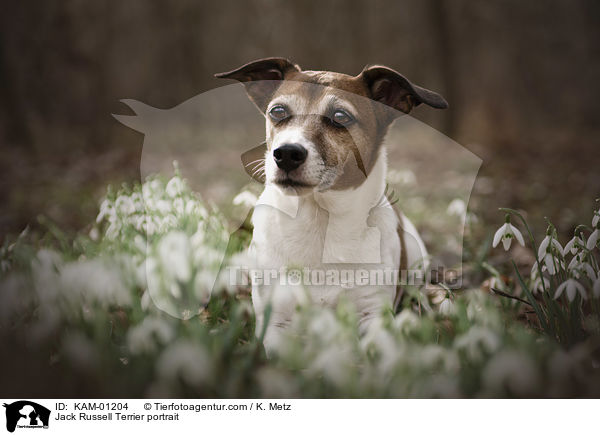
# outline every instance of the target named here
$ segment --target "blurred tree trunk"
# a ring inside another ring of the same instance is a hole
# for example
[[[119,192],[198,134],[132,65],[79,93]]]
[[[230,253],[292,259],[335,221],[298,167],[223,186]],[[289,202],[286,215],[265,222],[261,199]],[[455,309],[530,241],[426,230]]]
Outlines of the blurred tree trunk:
[[[452,138],[456,137],[457,129],[456,123],[460,102],[457,100],[459,93],[457,89],[458,84],[457,77],[458,76],[454,46],[453,33],[451,26],[451,19],[446,2],[439,0],[429,0],[429,10],[432,25],[430,27],[437,50],[438,62],[443,85],[443,94],[450,105],[450,109],[445,112],[444,124],[442,128],[444,133]]]
[[[32,142],[24,108],[21,99],[17,94],[16,75],[13,66],[8,58],[8,52],[4,46],[9,40],[9,36],[10,28],[2,22],[0,26],[0,114],[2,118],[0,125],[0,129],[4,128],[6,132],[0,133],[0,140],[5,139],[12,144],[20,144],[24,146],[30,147]]]

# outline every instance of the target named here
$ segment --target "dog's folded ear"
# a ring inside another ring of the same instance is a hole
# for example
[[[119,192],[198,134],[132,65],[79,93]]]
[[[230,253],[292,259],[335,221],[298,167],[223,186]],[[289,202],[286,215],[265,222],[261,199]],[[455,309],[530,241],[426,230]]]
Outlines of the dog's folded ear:
[[[384,66],[371,66],[365,68],[359,75],[365,82],[371,93],[371,98],[405,113],[409,113],[413,107],[423,103],[435,108],[444,109],[448,107],[448,104],[444,98],[437,93],[413,84],[406,78],[399,73],[391,69]]]
[[[284,58],[272,57],[253,61],[231,71],[215,74],[216,78],[227,78],[237,80],[243,83],[246,89],[247,94],[257,107],[264,113],[272,96],[288,73],[294,71],[300,71],[299,66]]]

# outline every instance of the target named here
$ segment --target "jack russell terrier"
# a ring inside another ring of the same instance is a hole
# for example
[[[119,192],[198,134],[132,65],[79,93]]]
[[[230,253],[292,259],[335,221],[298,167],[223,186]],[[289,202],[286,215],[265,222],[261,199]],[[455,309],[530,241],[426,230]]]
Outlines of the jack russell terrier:
[[[357,76],[325,71],[305,71],[285,58],[265,58],[249,63],[229,72],[215,74],[219,78],[235,79],[242,82],[250,99],[266,118],[266,149],[251,172],[266,184],[252,215],[253,234],[250,250],[254,256],[256,269],[264,271],[261,281],[252,280],[252,299],[256,317],[257,335],[264,333],[264,344],[268,354],[277,349],[284,330],[290,326],[297,305],[305,296],[313,303],[334,307],[342,297],[354,304],[359,317],[359,328],[362,333],[383,309],[398,303],[401,290],[398,279],[407,268],[428,267],[427,251],[413,224],[403,215],[395,211],[388,198],[386,184],[387,161],[384,137],[394,119],[422,103],[435,108],[448,108],[447,102],[438,94],[413,84],[395,70],[382,66],[368,66]],[[305,271],[303,277],[288,281],[270,276],[268,271],[283,271],[292,268]],[[394,281],[379,282],[383,271],[396,271]]]

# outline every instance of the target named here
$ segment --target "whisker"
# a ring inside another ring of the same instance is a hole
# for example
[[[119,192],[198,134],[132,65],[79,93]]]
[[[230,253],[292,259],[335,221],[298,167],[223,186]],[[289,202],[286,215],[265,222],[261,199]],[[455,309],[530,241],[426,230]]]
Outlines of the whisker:
[[[260,167],[255,169],[252,174],[254,176],[261,173],[262,171],[264,174],[265,169],[264,166],[262,166]]]
[[[245,167],[247,167],[258,162],[258,163],[263,162],[264,162],[265,159],[263,158],[259,159],[253,161],[246,164],[245,163]]]
[[[248,163],[247,165],[262,161],[266,160],[264,158],[260,158],[258,159],[257,159]]]

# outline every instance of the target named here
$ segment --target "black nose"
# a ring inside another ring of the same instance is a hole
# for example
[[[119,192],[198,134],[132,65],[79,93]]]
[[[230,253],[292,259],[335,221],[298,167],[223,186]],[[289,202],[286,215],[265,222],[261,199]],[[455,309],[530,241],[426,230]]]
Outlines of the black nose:
[[[287,172],[289,172],[299,167],[306,159],[308,153],[306,149],[300,145],[296,144],[284,144],[273,151],[274,160],[279,168]]]

